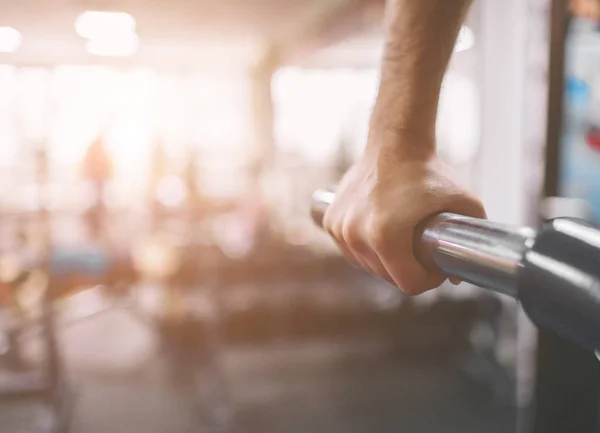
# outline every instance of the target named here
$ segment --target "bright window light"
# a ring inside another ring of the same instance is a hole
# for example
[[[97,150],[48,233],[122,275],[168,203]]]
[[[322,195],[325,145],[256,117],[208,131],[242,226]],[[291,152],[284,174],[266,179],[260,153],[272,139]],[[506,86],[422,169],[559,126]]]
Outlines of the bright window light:
[[[156,197],[162,205],[173,208],[181,205],[185,200],[187,196],[187,191],[184,182],[177,176],[170,175],[163,178],[158,184],[156,192]]]
[[[86,11],[79,15],[75,22],[75,29],[78,35],[87,39],[102,39],[111,38],[120,35],[126,35],[135,34],[136,28],[136,22],[132,15],[124,12],[90,11]]]
[[[92,39],[86,42],[86,48],[89,53],[93,55],[107,57],[125,57],[133,55],[137,50],[139,46],[139,37],[135,34],[124,34],[106,38]]]
[[[22,41],[22,36],[20,32],[15,29],[11,27],[0,27],[0,52],[7,53],[11,53],[17,51],[21,45]]]
[[[466,26],[462,26],[457,39],[454,50],[456,52],[461,52],[466,51],[470,49],[474,46],[475,42],[475,37],[474,33],[470,28]]]

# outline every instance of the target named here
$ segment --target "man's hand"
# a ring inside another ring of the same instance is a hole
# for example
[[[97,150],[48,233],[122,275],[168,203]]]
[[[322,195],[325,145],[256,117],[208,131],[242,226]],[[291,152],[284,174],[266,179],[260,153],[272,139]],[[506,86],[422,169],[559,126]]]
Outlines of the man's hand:
[[[482,204],[460,185],[451,169],[435,156],[435,127],[441,84],[458,33],[472,0],[388,0],[386,12],[386,37],[379,90],[372,116],[368,143],[364,155],[342,180],[334,202],[324,216],[324,226],[350,260],[413,295],[437,287],[445,278],[437,272],[430,272],[419,263],[414,254],[414,238],[417,227],[427,218],[442,212],[450,212],[477,217],[486,217]]]
[[[363,156],[345,176],[338,188],[335,201],[325,214],[324,227],[336,241],[348,259],[400,288],[407,294],[416,295],[438,286],[446,279],[441,274],[427,271],[416,259],[414,253],[414,243],[415,229],[428,217],[443,212],[451,212],[481,218],[486,216],[482,204],[457,181],[451,168],[433,154],[402,154],[398,149],[419,149],[435,147],[425,143],[397,143],[404,140],[421,140],[418,138],[394,137],[392,146],[379,143],[369,146]]]

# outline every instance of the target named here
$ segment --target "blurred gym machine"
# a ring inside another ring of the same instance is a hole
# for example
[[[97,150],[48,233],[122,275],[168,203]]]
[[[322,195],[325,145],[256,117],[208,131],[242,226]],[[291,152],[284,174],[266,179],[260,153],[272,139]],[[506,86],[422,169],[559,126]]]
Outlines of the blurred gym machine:
[[[600,166],[595,145],[594,125],[600,122],[593,102],[600,91],[599,82],[594,76],[600,77],[600,71],[592,67],[600,62],[600,41],[597,17],[576,17],[580,11],[600,11],[600,4],[594,0],[588,1],[553,0],[551,11],[551,43],[547,145],[544,193],[546,199],[542,217],[565,216],[584,216],[598,225],[600,192],[598,188],[600,177]],[[524,431],[539,433],[591,433],[600,431],[600,364],[594,351],[598,346],[582,348],[560,334],[541,328],[538,333],[535,366],[535,388],[533,405],[528,411]],[[586,251],[572,250],[570,243],[547,246],[552,249],[561,248],[577,255],[578,265],[586,263],[598,269],[600,260],[592,246],[596,236],[590,231]],[[590,293],[596,291],[599,282],[588,281]],[[579,314],[592,313],[589,309],[582,308]],[[596,323],[592,331],[597,332],[600,324]],[[586,70],[585,64],[591,65],[593,70]],[[561,265],[557,263],[553,266],[558,271]],[[570,299],[564,299],[565,307]]]
[[[92,212],[91,218],[87,219],[95,241],[86,246],[73,248],[55,245],[52,234],[53,218],[65,216],[60,213],[49,211],[44,191],[48,191],[49,167],[47,151],[44,145],[35,148],[35,167],[38,195],[37,210],[32,214],[25,212],[13,221],[12,230],[21,230],[20,241],[13,250],[2,255],[3,264],[9,264],[4,268],[2,286],[6,321],[3,332],[6,336],[4,363],[5,370],[12,371],[0,385],[0,393],[4,402],[23,401],[41,402],[44,410],[36,421],[36,427],[45,432],[58,433],[66,431],[69,424],[74,397],[68,380],[58,341],[59,312],[67,312],[66,325],[88,318],[90,314],[70,316],[66,301],[91,289],[120,287],[132,285],[136,277],[129,259],[116,255],[105,245],[99,242],[103,224],[104,212]],[[38,336],[43,350],[32,363],[23,356],[24,342]],[[107,298],[103,306],[92,314],[107,311],[119,300],[112,295],[124,293],[112,291],[102,291],[101,296]],[[32,229],[38,236],[31,236]]]
[[[24,265],[17,259],[17,265],[10,276],[3,282],[6,315],[8,322],[4,331],[7,338],[4,358],[8,361],[4,366],[11,372],[0,385],[0,400],[11,401],[26,399],[40,401],[44,411],[38,414],[35,427],[43,432],[62,433],[68,428],[73,404],[73,395],[66,376],[57,338],[54,305],[56,287],[51,277],[51,260],[52,248],[49,227],[49,215],[43,201],[39,200],[35,222],[43,227],[42,234],[40,255],[33,265]],[[20,305],[19,298],[27,283],[34,284],[33,290],[37,291],[37,305],[33,314],[33,322],[39,326],[42,345],[42,354],[40,364],[33,370],[26,365],[22,355],[21,339],[31,325],[31,315]],[[39,198],[48,178],[47,155],[44,148],[39,148],[36,153],[37,179]],[[30,283],[33,276],[37,277],[34,283]]]
[[[581,220],[559,218],[544,224],[537,233],[534,229],[507,226],[489,221],[449,214],[440,214],[426,222],[415,252],[422,264],[430,268],[439,267],[447,275],[457,277],[464,281],[517,299],[532,320],[541,330],[540,354],[559,358],[572,364],[560,364],[561,374],[547,376],[548,367],[556,367],[556,358],[542,359],[551,365],[538,365],[538,391],[558,392],[558,395],[546,395],[537,410],[534,427],[538,431],[560,431],[550,428],[547,419],[556,419],[556,412],[543,412],[549,401],[556,404],[555,410],[563,415],[558,421],[565,428],[561,432],[583,431],[584,423],[594,431],[595,426],[589,421],[597,415],[598,405],[588,405],[585,400],[594,399],[589,386],[577,389],[578,385],[595,380],[594,371],[591,376],[585,363],[594,358],[594,353],[600,346],[600,230]],[[320,190],[315,193],[312,214],[317,224],[321,224],[324,211],[333,202],[334,192]],[[576,400],[568,403],[561,400],[568,396]],[[569,366],[583,368],[573,371]],[[583,418],[573,418],[574,412]],[[556,389],[561,384],[563,393]],[[552,351],[548,352],[548,340]]]
[[[195,151],[189,149],[185,169],[177,176],[168,173],[168,157],[161,142],[155,144],[149,187],[150,229],[146,239],[133,251],[134,265],[143,279],[159,290],[161,302],[158,309],[150,314],[142,313],[158,338],[161,357],[165,362],[168,376],[172,384],[195,413],[199,414],[211,428],[226,430],[232,419],[232,407],[222,360],[224,344],[221,319],[221,276],[224,257],[212,234],[212,221],[229,208],[229,204],[213,203],[205,197],[199,184],[198,159]],[[181,203],[165,203],[161,198],[160,187],[167,177],[178,180],[183,191]]]
[[[59,325],[71,325],[117,308],[124,308],[151,328],[160,341],[160,347],[176,385],[195,410],[216,428],[225,429],[231,415],[224,375],[221,371],[219,326],[214,311],[207,321],[203,311],[197,311],[198,302],[194,302],[200,284],[207,287],[211,301],[218,298],[215,293],[219,266],[218,253],[212,247],[197,242],[202,236],[194,238],[195,228],[204,213],[197,202],[174,212],[153,206],[150,235],[161,230],[161,222],[175,218],[186,226],[185,242],[173,244],[132,239],[133,251],[120,251],[113,248],[106,230],[111,214],[105,207],[103,197],[108,173],[88,160],[96,200],[82,217],[90,237],[85,245],[75,246],[55,245],[52,240],[52,219],[75,216],[57,211],[49,211],[41,195],[37,213],[34,217],[18,216],[35,226],[43,237],[43,247],[32,254],[26,254],[27,245],[12,252],[19,269],[3,286],[3,298],[11,314],[5,331],[7,346],[5,367],[10,370],[25,369],[21,348],[23,341],[33,336],[40,336],[46,349],[39,357],[41,366],[35,374],[14,374],[2,393],[11,401],[23,397],[46,401],[51,413],[47,418],[53,420],[48,427],[51,433],[61,433],[67,429],[73,397],[68,386],[57,335]],[[141,280],[157,276],[167,297],[162,307],[164,311],[156,317],[149,316],[138,308],[135,290]],[[41,194],[48,179],[48,162],[45,148],[39,148],[36,154],[37,184]],[[23,302],[21,298],[32,296],[32,290],[41,312],[35,323],[31,323],[32,309],[31,302]],[[78,311],[79,297],[93,291],[94,306]],[[105,163],[101,143],[92,144],[91,158]],[[136,256],[135,244],[144,250],[145,257]],[[32,279],[43,279],[32,287]]]

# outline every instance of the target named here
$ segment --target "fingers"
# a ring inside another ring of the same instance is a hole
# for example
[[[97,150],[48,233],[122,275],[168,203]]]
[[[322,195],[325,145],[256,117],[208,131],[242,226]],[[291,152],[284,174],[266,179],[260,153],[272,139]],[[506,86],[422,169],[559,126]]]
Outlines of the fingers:
[[[385,224],[375,226],[376,232],[365,228],[369,226],[363,218],[343,218],[336,220],[333,212],[329,217],[324,219],[324,225],[343,253],[350,262],[381,278],[387,282],[400,288],[404,293],[413,296],[438,287],[446,280],[445,276],[439,272],[427,270],[413,255],[413,245],[412,230],[394,228]],[[450,281],[457,286],[460,280],[454,278]],[[485,216],[484,211],[480,215]],[[346,216],[352,213],[348,212]]]
[[[360,236],[351,234],[346,231],[342,231],[343,235],[332,235],[332,237],[346,258],[354,265],[362,268],[374,275],[382,278],[391,284],[393,284],[393,280],[391,279],[378,259],[376,253],[370,249],[366,243],[361,240]]]
[[[339,216],[337,208],[332,206],[326,214],[323,221],[327,231],[334,240],[347,259],[353,264],[361,267],[372,274],[381,278],[394,286],[394,281],[386,270],[377,254],[365,239],[365,230],[361,228],[360,218],[347,218],[347,215],[352,215],[352,212],[345,212],[343,216]]]
[[[323,227],[335,242],[346,258],[355,266],[364,268],[370,271],[366,263],[356,256],[345,240],[343,234],[343,229],[344,219],[343,214],[340,215],[338,208],[334,202],[326,212],[323,219]]]
[[[369,271],[374,275],[378,276],[391,284],[395,284],[393,280],[382,263],[377,253],[369,242],[367,237],[363,219],[360,223],[349,223],[345,225],[342,234],[343,239],[350,249],[363,265],[363,267]]]
[[[457,197],[452,197],[446,201],[448,201],[445,207],[445,211],[476,218],[487,219],[487,213],[482,203],[476,198],[468,193],[464,193]]]
[[[350,262],[365,269],[372,274],[381,278],[390,284],[396,286],[409,295],[417,295],[439,286],[446,279],[442,274],[430,272],[421,265],[413,255],[413,241],[411,237],[398,236],[398,232],[402,234],[411,234],[411,230],[399,230],[391,225],[383,223],[373,224],[370,219],[358,217],[351,210],[341,213],[340,208],[334,204],[326,213],[323,220],[324,227]]]
[[[444,282],[445,276],[438,270],[426,269],[414,255],[415,233],[425,218],[441,212],[450,212],[480,218],[487,218],[482,203],[454,182],[450,176],[445,176],[442,168],[434,167],[434,172],[427,166],[412,170],[394,170],[389,176],[393,179],[389,182],[385,176],[378,176],[375,184],[372,177],[354,179],[352,173],[343,180],[335,201],[325,213],[323,221],[324,227],[350,262],[396,286],[409,295],[416,295],[437,287]],[[453,277],[452,284],[460,284],[459,280]]]
[[[412,296],[418,295],[424,292],[438,287],[445,281],[446,277],[437,272],[432,272],[425,268],[415,257],[413,253],[413,243],[411,237],[397,237],[389,236],[386,238],[394,241],[378,245],[378,251],[381,262],[396,285],[405,293]]]
[[[353,254],[345,243],[342,243],[338,241],[337,241],[334,236],[333,238],[336,243],[338,247],[346,258],[353,266],[358,267],[364,267],[364,266],[358,258]]]

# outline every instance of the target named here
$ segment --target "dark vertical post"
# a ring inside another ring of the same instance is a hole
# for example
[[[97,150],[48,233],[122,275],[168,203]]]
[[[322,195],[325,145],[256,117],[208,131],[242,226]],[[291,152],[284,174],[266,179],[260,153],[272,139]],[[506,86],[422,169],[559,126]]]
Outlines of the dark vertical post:
[[[536,358],[536,372],[535,403],[532,413],[532,433],[589,433],[598,432],[598,406],[600,391],[600,364],[593,353],[588,352],[549,331],[540,330],[538,338],[538,348]],[[557,196],[559,191],[560,153],[563,110],[565,47],[568,25],[568,0],[553,0],[551,15],[551,41],[548,116],[548,130],[544,192],[545,197]]]

